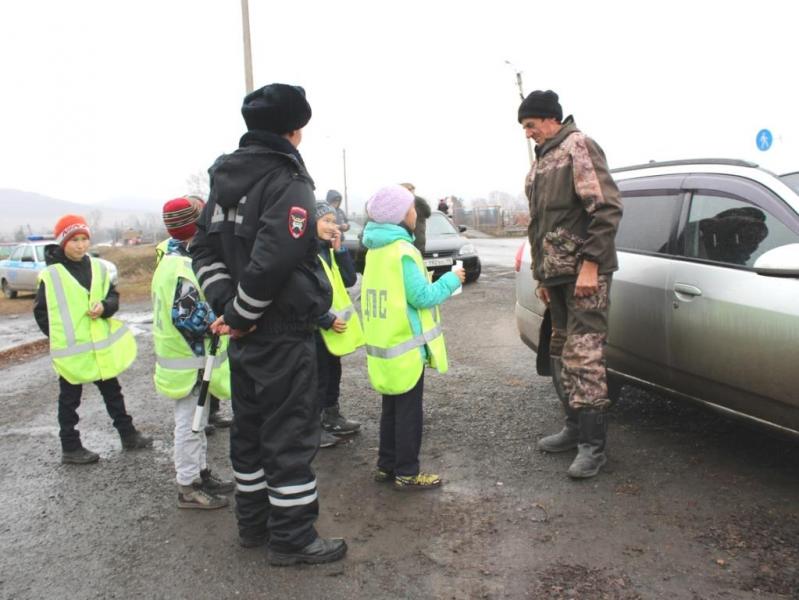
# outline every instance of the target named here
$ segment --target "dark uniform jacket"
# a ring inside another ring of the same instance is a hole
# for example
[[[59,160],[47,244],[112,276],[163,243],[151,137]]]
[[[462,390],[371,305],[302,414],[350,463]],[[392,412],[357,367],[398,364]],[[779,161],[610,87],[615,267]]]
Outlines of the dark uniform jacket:
[[[622,213],[622,205],[618,189],[610,174],[603,151],[592,139],[586,136],[577,127],[570,115],[557,135],[535,148],[536,157],[526,181],[526,193],[529,203],[531,219],[528,231],[531,247],[534,276],[542,285],[551,286],[575,281],[583,259],[599,263],[599,274],[608,274],[618,269],[615,245],[615,236]]]
[[[198,222],[198,231],[190,246],[194,270],[205,295],[213,310],[235,329],[248,330],[255,324],[256,330],[240,340],[242,346],[258,346],[258,340],[283,333],[313,331],[318,317],[326,313],[331,304],[332,289],[317,259],[314,186],[297,150],[284,138],[264,131],[250,131],[242,137],[239,149],[218,159],[211,169],[211,190],[208,202]],[[231,347],[231,359],[236,350]]]
[[[91,287],[92,275],[90,258],[87,254],[78,262],[68,259],[60,246],[53,244],[45,247],[45,261],[48,266],[54,264],[62,264],[73,278],[89,292]],[[49,337],[49,317],[44,283],[39,283],[33,309],[34,317],[38,326],[43,333]],[[119,294],[112,282],[105,299],[101,301],[104,309],[101,318],[108,318],[117,312],[119,305]]]

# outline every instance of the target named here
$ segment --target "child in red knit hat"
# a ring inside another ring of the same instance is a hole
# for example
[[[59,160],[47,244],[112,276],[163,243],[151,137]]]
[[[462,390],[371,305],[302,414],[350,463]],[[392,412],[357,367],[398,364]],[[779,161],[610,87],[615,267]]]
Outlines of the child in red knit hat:
[[[117,375],[127,369],[136,357],[136,345],[133,336],[124,324],[110,317],[118,310],[118,294],[103,263],[87,254],[90,243],[90,230],[84,218],[77,215],[65,215],[56,224],[54,230],[56,244],[47,246],[46,253],[47,266],[39,275],[39,285],[34,306],[34,317],[42,332],[50,338],[50,354],[59,379],[58,417],[62,450],[62,463],[84,464],[99,461],[99,455],[83,447],[76,426],[79,420],[77,413],[84,383],[93,383],[98,387],[125,450],[151,447],[152,440],[135,429],[127,412]]]

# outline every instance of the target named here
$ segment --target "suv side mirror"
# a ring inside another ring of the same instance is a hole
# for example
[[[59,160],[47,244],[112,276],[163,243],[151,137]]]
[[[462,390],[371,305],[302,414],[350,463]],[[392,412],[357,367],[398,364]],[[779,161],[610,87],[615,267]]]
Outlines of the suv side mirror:
[[[466,231],[467,229],[468,228],[464,225],[459,225],[457,226],[460,233],[462,233]]]
[[[758,274],[766,276],[799,277],[799,242],[778,247],[768,251],[761,255],[754,263],[754,269]]]

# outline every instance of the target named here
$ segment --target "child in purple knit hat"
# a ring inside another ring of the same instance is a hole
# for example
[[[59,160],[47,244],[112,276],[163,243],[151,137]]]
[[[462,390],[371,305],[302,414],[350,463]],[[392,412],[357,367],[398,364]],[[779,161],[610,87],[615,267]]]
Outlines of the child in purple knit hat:
[[[382,188],[367,202],[367,213],[370,219],[363,232],[363,244],[368,249],[363,277],[361,296],[363,327],[367,353],[367,365],[371,384],[382,396],[379,453],[375,481],[391,482],[397,490],[418,490],[433,489],[441,486],[441,478],[435,474],[421,472],[419,462],[423,423],[423,395],[424,367],[429,366],[443,373],[447,371],[447,356],[438,306],[460,287],[465,278],[465,272],[460,267],[444,275],[433,284],[419,251],[413,244],[413,233],[417,218],[413,194],[403,187],[396,185]]]

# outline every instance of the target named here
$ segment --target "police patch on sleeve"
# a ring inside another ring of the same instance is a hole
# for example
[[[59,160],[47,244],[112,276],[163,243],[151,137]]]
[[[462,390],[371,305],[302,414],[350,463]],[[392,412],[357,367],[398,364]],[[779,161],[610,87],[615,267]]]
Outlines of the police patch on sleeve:
[[[302,237],[306,231],[308,219],[307,210],[297,206],[292,206],[289,212],[289,218],[288,225],[290,234],[294,239],[298,239]]]

